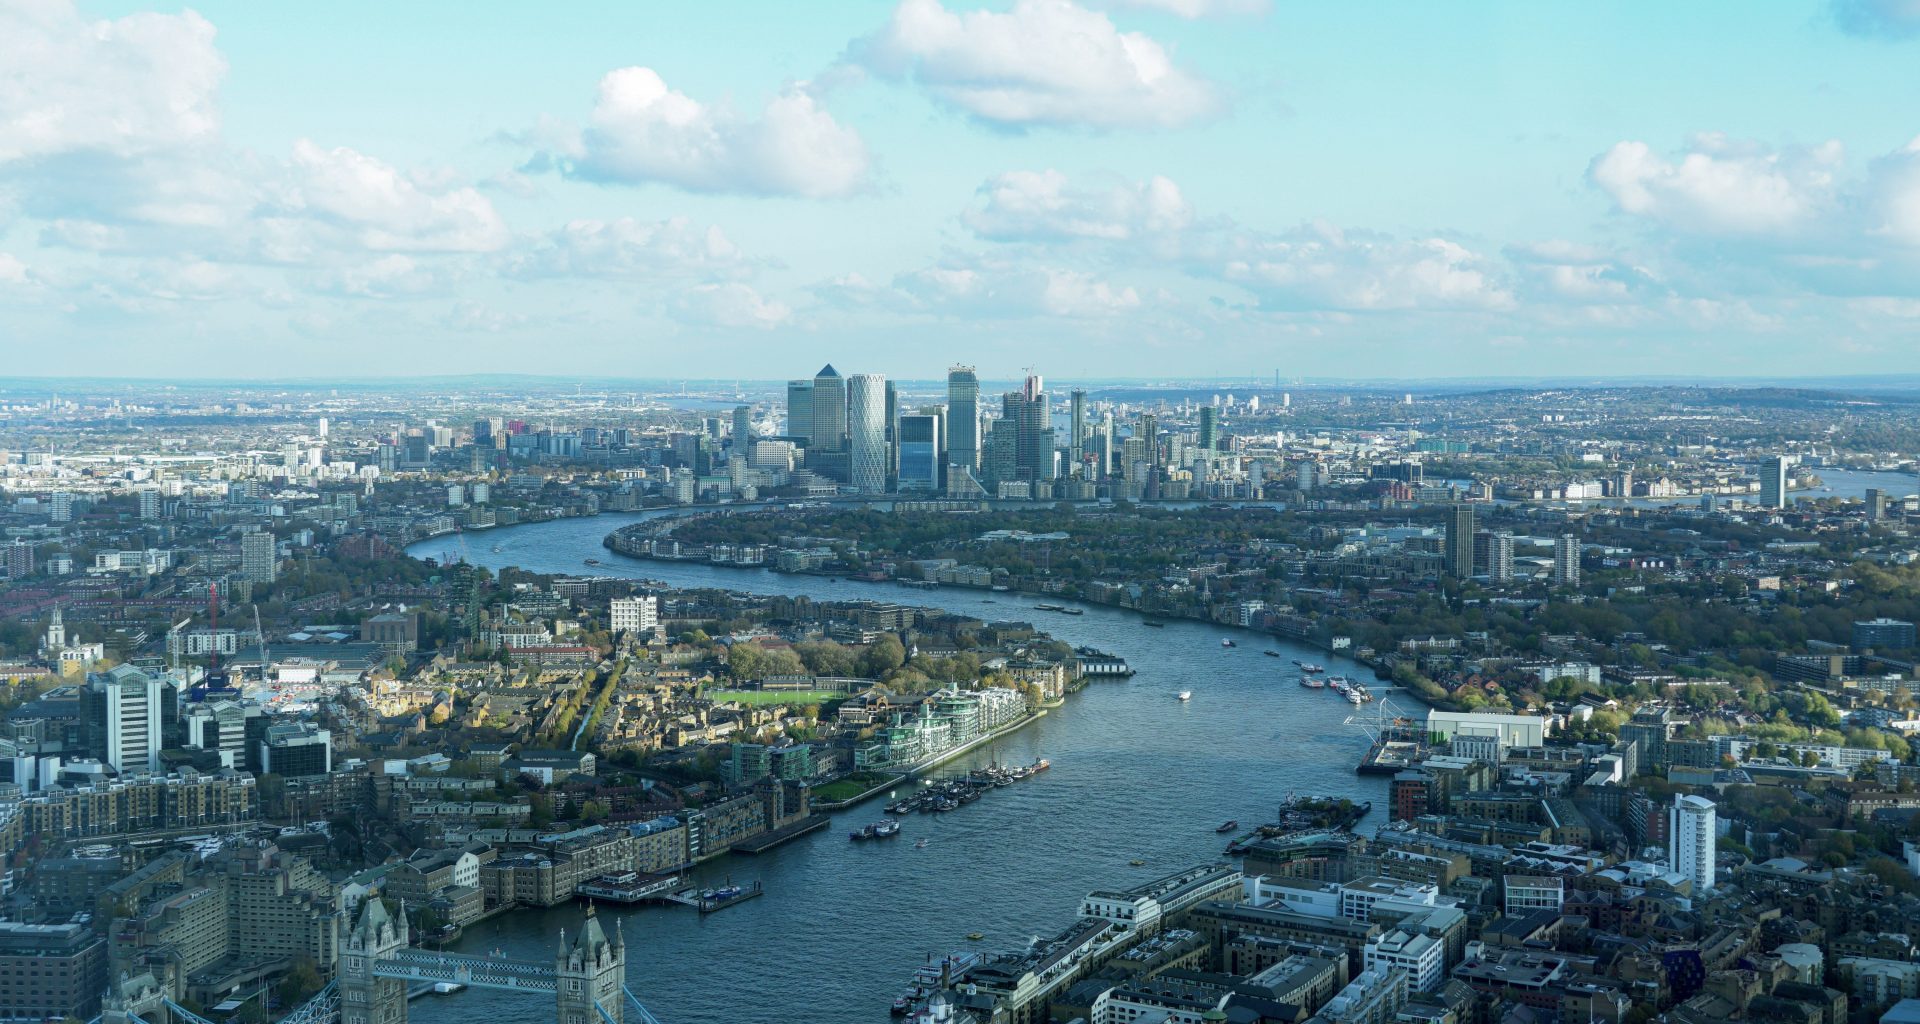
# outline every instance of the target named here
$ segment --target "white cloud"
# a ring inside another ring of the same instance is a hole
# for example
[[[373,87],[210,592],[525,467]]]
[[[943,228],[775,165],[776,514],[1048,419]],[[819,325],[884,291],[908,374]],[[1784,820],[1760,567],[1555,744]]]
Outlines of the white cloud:
[[[12,0],[0,6],[0,39],[5,39],[6,65],[0,76],[0,163],[77,152],[98,152],[125,157],[211,138],[219,128],[214,95],[227,66],[214,44],[214,27],[192,10],[176,15],[141,13],[110,20],[86,19],[69,0]]]
[[[1505,254],[1522,279],[1530,286],[1527,297],[1534,300],[1579,305],[1614,305],[1642,301],[1665,291],[1652,273],[1645,268],[1629,264],[1596,247],[1564,240],[1550,240],[1507,247]]]
[[[374,251],[413,251],[482,252],[501,248],[507,240],[506,228],[489,200],[474,188],[419,184],[388,164],[345,147],[325,149],[303,138],[294,144],[289,186],[280,201],[289,209],[346,230],[361,246]]]
[[[745,283],[731,282],[696,286],[682,293],[671,308],[675,316],[686,322],[698,325],[742,329],[769,330],[786,325],[792,318],[792,309],[783,303],[766,298]]]
[[[1225,264],[1224,277],[1258,294],[1263,306],[1279,309],[1357,311],[1416,310],[1505,310],[1515,307],[1514,295],[1498,281],[1490,261],[1449,240],[1438,237],[1403,242],[1380,236],[1350,234],[1330,225],[1313,224],[1279,237],[1242,239],[1239,244],[1244,249]]]
[[[747,270],[748,262],[718,226],[698,227],[684,217],[649,223],[621,217],[612,221],[578,219],[532,240],[507,261],[506,273],[523,278],[583,277],[639,278],[729,275]]]
[[[1920,246],[1920,136],[1905,147],[1873,161],[1870,165],[1867,186],[1868,230],[1870,234],[1907,246]]]
[[[1838,25],[1847,33],[1865,36],[1881,36],[1898,39],[1920,36],[1920,0],[1832,0],[1831,11]]]
[[[1173,181],[1159,175],[1137,183],[1121,183],[1108,188],[1075,187],[1063,173],[1052,169],[1041,171],[1013,171],[1001,174],[980,187],[975,204],[962,216],[966,224],[979,236],[999,241],[1095,239],[1121,241],[1182,231],[1193,222],[1193,210]]]
[[[1212,85],[1178,66],[1163,44],[1142,33],[1120,31],[1105,14],[1080,7],[1071,0],[1015,0],[1010,11],[948,11],[939,0],[902,0],[880,32],[853,44],[852,59],[884,77],[913,80],[940,100],[980,120],[1003,127],[1072,126],[1103,129],[1175,126],[1192,122],[1217,110],[1220,104]]]
[[[1643,141],[1622,141],[1594,159],[1588,169],[1589,180],[1611,197],[1618,211],[1648,219],[1682,231],[1723,235],[1778,235],[1794,233],[1815,226],[1832,210],[1842,149],[1837,141],[1814,146],[1773,149],[1751,143],[1736,142],[1718,133],[1694,137],[1686,151],[1675,158],[1662,157]]]
[[[586,180],[617,183],[661,182],[698,192],[835,197],[859,192],[869,184],[869,155],[858,134],[836,121],[803,86],[790,87],[774,97],[756,119],[723,106],[705,104],[672,89],[650,68],[634,66],[614,70],[602,78],[588,128],[561,151],[565,172]]]
[[[1158,11],[1189,19],[1242,15],[1264,15],[1271,10],[1271,0],[1098,0],[1096,5],[1112,9],[1124,9]]]
[[[27,265],[16,257],[8,253],[0,252],[0,285],[25,285],[29,279]]]

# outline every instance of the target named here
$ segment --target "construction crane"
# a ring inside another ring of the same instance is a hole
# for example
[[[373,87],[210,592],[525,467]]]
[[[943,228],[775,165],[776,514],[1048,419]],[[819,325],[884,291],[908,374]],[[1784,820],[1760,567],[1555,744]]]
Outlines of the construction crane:
[[[258,611],[257,603],[251,606],[252,610],[259,650],[261,670],[261,682],[266,682],[269,669],[270,655]]]

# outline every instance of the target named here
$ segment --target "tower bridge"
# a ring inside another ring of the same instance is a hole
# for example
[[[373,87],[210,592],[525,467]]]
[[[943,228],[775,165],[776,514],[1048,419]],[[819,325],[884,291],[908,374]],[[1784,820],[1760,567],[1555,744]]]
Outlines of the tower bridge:
[[[498,990],[551,994],[556,1002],[556,1024],[661,1024],[626,986],[624,936],[618,927],[610,940],[597,920],[591,903],[580,931],[570,945],[563,929],[553,964],[413,949],[406,921],[389,913],[379,899],[368,899],[342,944],[336,978],[315,996],[283,1017],[278,1024],[407,1024],[409,988],[413,985],[447,983]],[[173,1002],[149,976],[110,987],[102,1015],[89,1024],[213,1024]]]

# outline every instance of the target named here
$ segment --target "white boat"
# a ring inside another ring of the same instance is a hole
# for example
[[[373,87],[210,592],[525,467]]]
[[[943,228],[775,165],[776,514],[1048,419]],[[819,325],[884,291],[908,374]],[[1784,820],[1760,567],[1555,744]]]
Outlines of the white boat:
[[[1348,692],[1347,697],[1351,704],[1357,706],[1365,703],[1364,699],[1356,693]]]
[[[466,986],[462,983],[446,982],[441,982],[433,985],[432,991],[438,995],[452,994],[463,990]]]
[[[1177,699],[1183,702],[1191,700],[1191,691],[1183,691],[1178,692]]]

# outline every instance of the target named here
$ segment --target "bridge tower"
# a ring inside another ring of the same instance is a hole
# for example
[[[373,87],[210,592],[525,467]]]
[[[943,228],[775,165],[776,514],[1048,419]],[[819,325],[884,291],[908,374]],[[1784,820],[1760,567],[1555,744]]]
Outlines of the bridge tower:
[[[377,896],[370,896],[363,902],[359,918],[348,934],[341,953],[337,984],[340,1000],[341,1024],[406,1024],[408,1014],[406,984],[403,979],[376,977],[375,968],[380,961],[391,958],[408,947],[409,935],[404,917],[395,920]]]
[[[625,951],[623,934],[617,925],[615,937],[610,942],[596,918],[593,905],[588,903],[584,925],[570,947],[562,929],[556,961],[557,1023],[565,1024],[623,1024]],[[351,1020],[342,1024],[357,1024]]]

